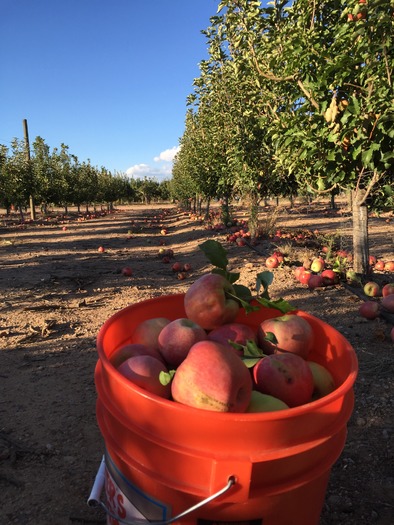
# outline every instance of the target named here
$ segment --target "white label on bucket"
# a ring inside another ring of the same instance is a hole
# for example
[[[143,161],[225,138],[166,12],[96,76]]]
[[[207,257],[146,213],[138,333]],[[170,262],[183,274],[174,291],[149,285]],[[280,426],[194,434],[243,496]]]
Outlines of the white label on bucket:
[[[113,517],[108,515],[107,520],[107,525],[121,525],[122,522],[127,521],[125,522],[131,521],[136,518],[148,521],[135,507],[128,499],[117,485],[107,469],[105,471],[105,489],[107,506]],[[120,519],[115,519],[113,516],[117,516]]]

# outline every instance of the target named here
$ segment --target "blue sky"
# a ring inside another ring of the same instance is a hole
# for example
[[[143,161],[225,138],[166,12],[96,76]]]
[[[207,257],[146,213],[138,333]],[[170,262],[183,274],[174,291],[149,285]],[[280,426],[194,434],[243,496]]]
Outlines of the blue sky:
[[[80,161],[90,160],[92,165],[135,176],[152,176],[159,180],[170,177],[173,156],[183,132],[186,109],[186,98],[192,91],[193,79],[199,76],[198,63],[207,57],[207,43],[200,31],[209,27],[209,19],[216,14],[219,0],[2,0],[0,12],[0,44],[2,58],[0,68],[0,143],[9,146],[14,137],[23,138],[23,119],[27,119],[31,144],[37,136],[42,137],[51,150],[63,143],[69,146],[69,152],[77,156]]]

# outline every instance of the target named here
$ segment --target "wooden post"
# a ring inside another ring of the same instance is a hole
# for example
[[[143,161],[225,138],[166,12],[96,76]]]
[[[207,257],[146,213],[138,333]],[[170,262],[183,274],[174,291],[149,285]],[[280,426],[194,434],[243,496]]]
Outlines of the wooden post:
[[[31,167],[30,148],[28,132],[27,120],[25,118],[23,121],[24,136],[26,152],[26,159],[30,176],[31,176]],[[34,200],[32,195],[30,195],[30,214],[32,221],[36,220],[36,216]]]

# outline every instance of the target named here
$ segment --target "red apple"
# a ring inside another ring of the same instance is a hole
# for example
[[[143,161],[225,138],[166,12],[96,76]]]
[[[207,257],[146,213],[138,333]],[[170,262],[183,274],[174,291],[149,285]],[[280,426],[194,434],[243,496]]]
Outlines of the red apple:
[[[322,276],[317,274],[312,274],[308,281],[308,287],[312,290],[314,290],[316,288],[323,287],[324,283]]]
[[[207,339],[206,331],[196,323],[186,318],[179,318],[167,324],[161,331],[158,337],[159,349],[160,353],[167,364],[168,365],[176,368],[186,357],[190,349],[195,343]]]
[[[371,255],[369,255],[369,264],[370,266],[374,266],[376,264],[377,260],[377,258],[375,256]]]
[[[320,257],[313,259],[310,269],[314,272],[317,273],[321,273],[325,266],[325,264],[324,260]]]
[[[143,344],[133,343],[135,344],[128,344],[123,346],[118,349],[110,356],[110,360],[114,367],[117,368],[125,361],[130,358],[139,355],[150,355],[155,358],[163,361],[162,357],[157,349],[152,347],[149,347]]]
[[[313,376],[310,368],[305,360],[296,354],[287,353],[289,354],[273,354],[261,359],[253,368],[253,374],[255,385],[255,389],[262,393],[273,396],[281,400],[290,407],[294,407],[310,402],[314,388]]]
[[[330,286],[335,284],[339,282],[339,277],[338,273],[330,269],[326,269],[322,271],[321,276],[323,280],[323,285],[326,286]]]
[[[370,297],[375,297],[380,295],[381,293],[380,287],[376,282],[370,281],[365,284],[363,290],[365,295],[369,296]]]
[[[285,258],[284,254],[280,251],[275,251],[272,255],[277,258],[278,262],[280,263],[284,262]]]
[[[129,277],[127,276],[132,276],[132,272],[133,273],[131,268],[127,266],[128,267],[124,267],[121,271],[121,272],[123,275]]]
[[[234,299],[235,291],[231,283],[221,275],[212,273],[204,275],[195,281],[187,290],[184,297],[184,306],[187,317],[195,322],[206,330],[211,330],[226,323],[233,322],[237,315],[240,307],[238,301]]]
[[[184,272],[179,272],[177,275],[178,280],[184,280],[186,277],[186,273]]]
[[[385,265],[384,261],[380,260],[378,260],[374,266],[374,269],[377,271],[383,271],[385,269]]]
[[[227,323],[213,330],[208,333],[208,339],[219,343],[231,350],[235,350],[230,341],[244,346],[249,339],[257,343],[257,334],[255,330],[248,325],[241,323]],[[235,351],[243,355],[243,351]]]
[[[314,389],[312,397],[314,399],[318,399],[325,396],[329,394],[335,390],[335,383],[333,377],[326,367],[318,363],[310,361],[306,361],[308,365],[311,370],[313,378]]]
[[[252,390],[252,379],[249,370],[238,356],[217,342],[207,340],[196,343],[190,350],[186,358],[177,369],[171,384],[172,397],[176,401],[197,408],[221,412],[245,412],[250,403]]]
[[[174,262],[176,263],[173,263],[172,267],[172,271],[175,272],[179,272],[182,268],[181,264],[178,262]]]
[[[305,359],[306,359],[314,343],[314,336],[312,328],[308,321],[297,315],[288,314],[281,316],[267,319],[260,323],[257,331],[258,345],[265,353],[294,353]],[[273,333],[277,340],[276,344],[269,341],[266,338],[269,333]]]
[[[163,362],[149,355],[140,355],[129,358],[118,367],[118,371],[125,377],[141,388],[148,391],[153,394],[168,399],[171,397],[171,384],[163,385],[160,381],[159,377],[161,372],[168,373],[168,369]]]
[[[394,261],[387,261],[384,266],[384,270],[390,272],[394,272]]]
[[[305,269],[300,275],[299,277],[299,281],[303,284],[307,285],[309,281],[309,280],[313,274],[312,273],[310,270]]]
[[[390,294],[392,295],[388,295],[382,298],[381,302],[381,306],[386,310],[391,313],[394,313],[394,294]]]
[[[131,339],[131,343],[141,344],[157,350],[159,349],[158,337],[161,331],[166,325],[170,323],[169,319],[162,317],[153,318],[144,320],[137,326],[132,334]]]
[[[266,267],[271,269],[276,268],[279,266],[279,262],[276,256],[271,256],[267,258],[265,262]]]
[[[384,297],[394,294],[394,283],[388,283],[384,285],[382,289],[382,296]]]
[[[305,270],[304,266],[299,266],[295,268],[294,272],[295,278],[299,281],[300,281],[300,277],[301,275]]]
[[[192,268],[190,264],[189,263],[185,263],[183,266],[183,270],[184,272],[188,272],[191,271]]]
[[[100,253],[104,253],[105,252],[105,248],[102,246],[101,245],[98,249],[98,250]]]
[[[358,309],[359,315],[365,318],[371,320],[376,319],[379,315],[379,309],[380,311],[379,303],[375,301],[369,300],[361,304]]]

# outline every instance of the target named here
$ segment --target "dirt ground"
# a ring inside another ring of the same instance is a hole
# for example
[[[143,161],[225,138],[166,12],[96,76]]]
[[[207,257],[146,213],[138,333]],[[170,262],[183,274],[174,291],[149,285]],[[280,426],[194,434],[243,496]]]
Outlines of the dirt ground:
[[[94,372],[97,359],[95,340],[101,326],[111,315],[130,304],[153,297],[185,291],[195,279],[212,268],[197,244],[211,238],[221,241],[228,252],[231,269],[241,273],[240,282],[254,288],[256,273],[264,270],[264,260],[281,241],[263,240],[253,249],[227,242],[227,231],[207,230],[198,218],[186,215],[172,206],[146,206],[120,207],[114,212],[82,220],[73,215],[18,225],[18,216],[12,221],[0,217],[0,386],[0,524],[43,525],[101,524],[106,522],[103,510],[89,508],[86,502],[104,450],[104,444],[96,422]],[[355,408],[348,425],[347,443],[340,458],[333,467],[320,525],[388,525],[394,523],[394,476],[393,443],[394,386],[393,381],[394,346],[389,337],[391,325],[383,319],[368,322],[358,315],[359,297],[342,285],[312,291],[294,280],[292,263],[320,250],[300,245],[291,247],[291,263],[274,270],[274,282],[270,289],[271,298],[284,297],[296,307],[319,317],[340,331],[355,348],[359,362],[359,373],[355,386]],[[342,248],[351,247],[351,220],[346,210],[330,211],[327,205],[297,207],[292,210],[283,208],[276,218],[277,228],[318,230],[325,235],[338,233]],[[370,218],[370,250],[378,259],[394,260],[394,218],[387,216]],[[184,280],[179,280],[169,264],[164,264],[158,254],[162,242],[174,251],[174,261],[191,264],[192,269]],[[381,283],[394,281],[394,274],[381,272],[375,276]],[[274,216],[274,207],[261,210],[262,221]],[[120,271],[125,265],[133,269],[132,277],[124,277]],[[245,215],[241,208],[234,211],[241,217]],[[169,230],[166,236],[161,233],[163,226]],[[100,245],[106,249],[104,253],[97,252]]]

